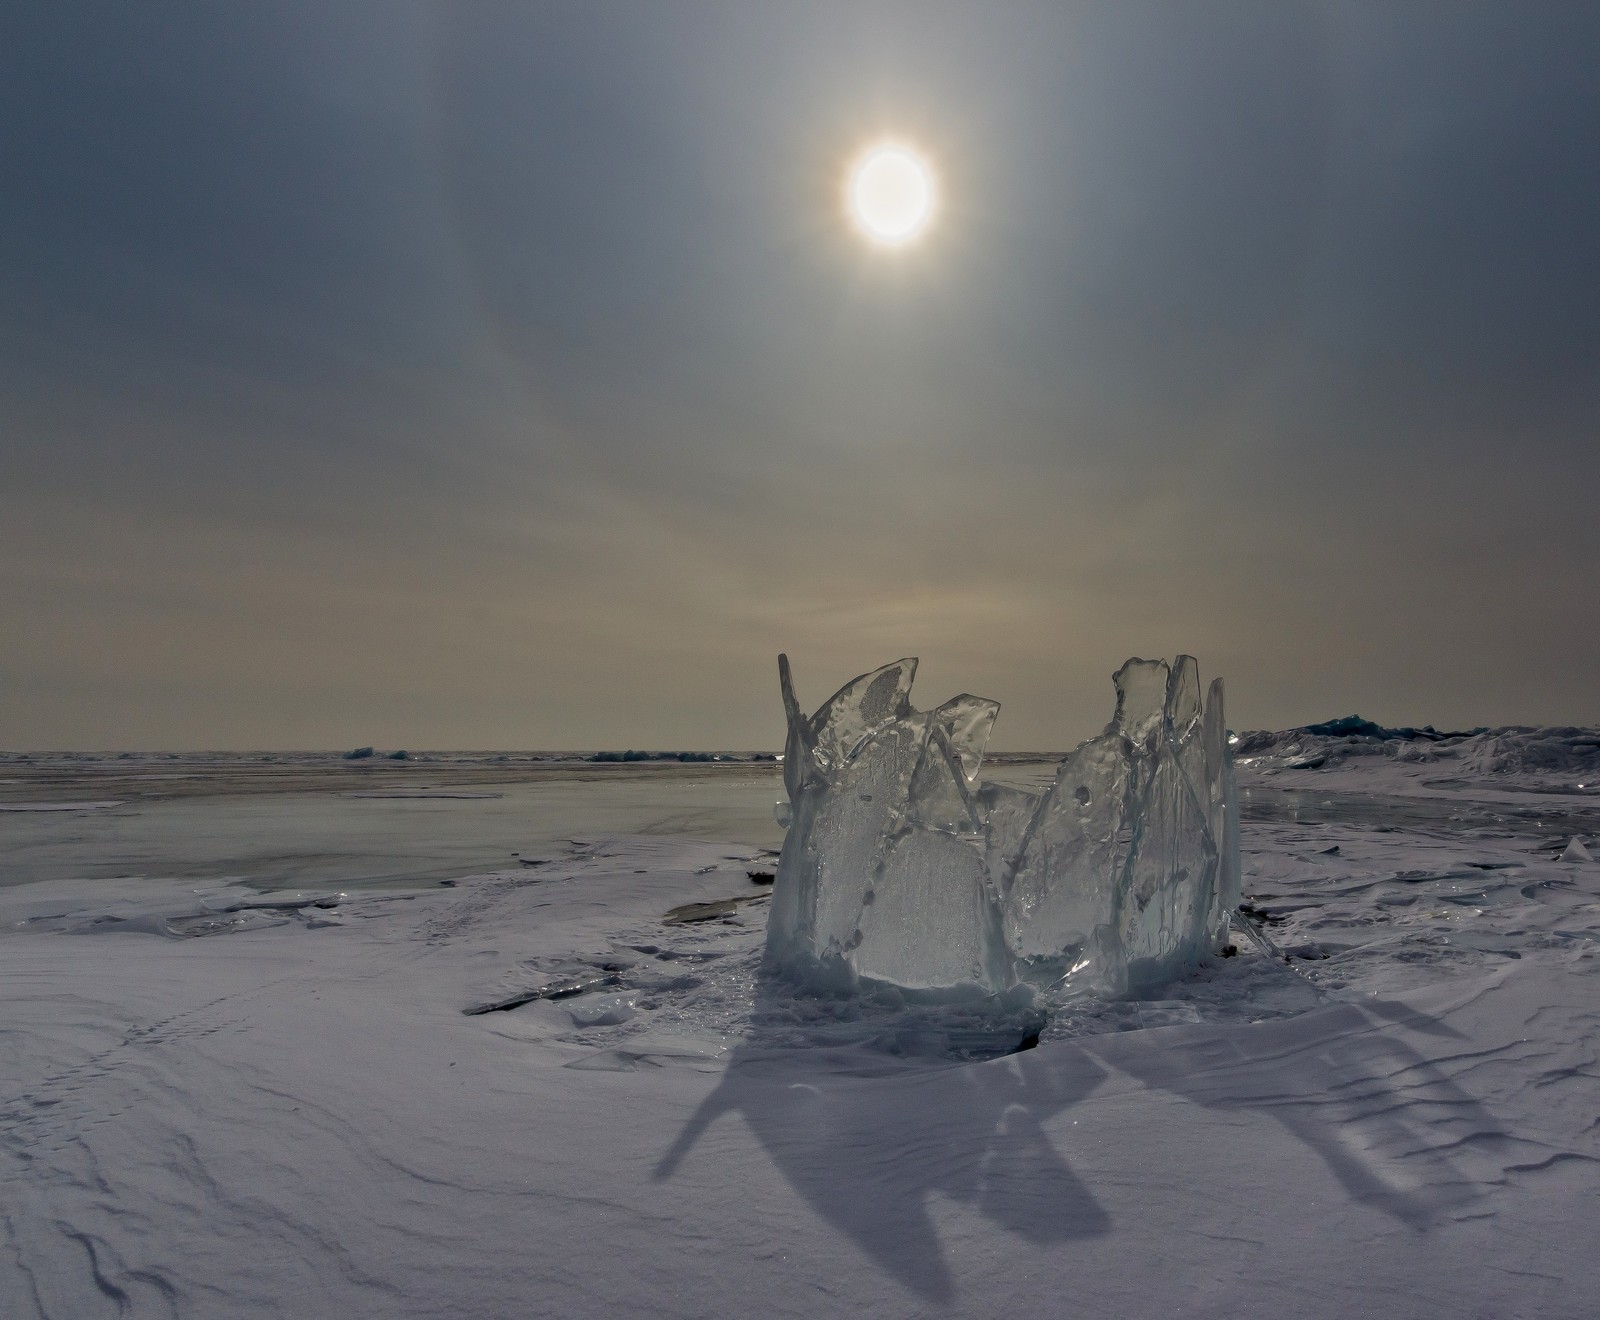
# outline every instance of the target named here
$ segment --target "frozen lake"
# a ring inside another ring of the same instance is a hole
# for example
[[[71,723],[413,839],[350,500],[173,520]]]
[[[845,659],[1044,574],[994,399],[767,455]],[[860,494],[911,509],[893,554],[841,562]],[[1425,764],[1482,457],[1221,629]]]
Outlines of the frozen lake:
[[[1592,1239],[1600,1014],[1600,903],[1596,731],[1510,735],[1492,767],[1457,750],[1320,745],[1315,769],[1298,735],[1244,762],[1243,905],[1228,951],[1144,999],[1059,1003],[1028,1045],[1003,1017],[875,997],[808,996],[761,974],[769,888],[749,882],[780,835],[769,809],[782,790],[772,763],[603,765],[530,759],[348,765],[335,757],[0,758],[0,996],[0,1180],[0,1316],[411,1317],[449,1316],[1035,1316],[1077,1308],[1127,1316],[1292,1314],[1310,1319],[1589,1315],[1600,1280]],[[1049,767],[1012,758],[985,770],[1035,784]]]
[[[481,754],[443,754],[431,761],[349,763],[324,753],[257,758],[240,755],[122,758],[37,757],[0,765],[0,885],[137,876],[197,881],[234,881],[263,889],[419,885],[555,857],[576,841],[630,835],[669,836],[764,850],[782,847],[772,807],[784,794],[779,766],[771,762],[593,764],[575,760],[492,760]],[[1550,837],[1600,833],[1600,797],[1571,787],[1555,795],[1544,785],[1424,784],[1397,795],[1394,784],[1324,787],[1308,774],[1266,775],[1241,767],[1244,820],[1353,824]],[[1035,756],[998,756],[985,763],[986,778],[1037,789],[1050,781],[1056,762]]]
[[[107,779],[115,770],[84,768],[63,784],[59,765],[52,767],[52,794],[42,794],[10,766],[0,809],[0,884],[140,876],[206,881],[231,879],[265,889],[416,885],[546,859],[578,839],[647,833],[777,849],[783,837],[771,809],[784,790],[773,765],[556,765],[507,770],[416,765],[373,772],[318,765],[291,766],[268,779],[244,775],[229,757],[167,773],[185,778]]]

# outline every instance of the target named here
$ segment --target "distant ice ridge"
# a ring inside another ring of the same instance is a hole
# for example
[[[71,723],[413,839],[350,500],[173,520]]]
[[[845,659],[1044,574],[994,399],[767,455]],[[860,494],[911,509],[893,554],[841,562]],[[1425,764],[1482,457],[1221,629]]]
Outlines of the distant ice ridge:
[[[1457,771],[1489,775],[1524,774],[1600,776],[1600,728],[1566,726],[1544,727],[1522,726],[1483,727],[1457,732],[1439,732],[1430,726],[1390,728],[1353,716],[1281,731],[1242,732],[1232,747],[1235,755],[1262,771],[1332,769],[1353,758],[1384,757],[1397,761],[1429,764],[1449,761]]]
[[[1106,731],[1068,754],[1050,787],[1041,794],[978,779],[979,767],[1000,703],[963,693],[928,713],[914,709],[908,700],[918,660],[905,658],[852,680],[807,718],[795,698],[787,656],[778,657],[788,728],[784,766],[788,832],[778,867],[767,937],[768,963],[783,973],[826,989],[880,982],[939,998],[1027,993],[1119,995],[1160,983],[1220,948],[1239,893],[1237,798],[1219,677],[1202,703],[1198,664],[1188,655],[1172,663],[1130,658],[1115,675],[1118,708]]]

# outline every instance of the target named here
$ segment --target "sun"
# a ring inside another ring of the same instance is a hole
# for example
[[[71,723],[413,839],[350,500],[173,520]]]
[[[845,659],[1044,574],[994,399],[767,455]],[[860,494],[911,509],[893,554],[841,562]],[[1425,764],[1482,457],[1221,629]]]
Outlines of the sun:
[[[847,172],[845,188],[846,211],[863,236],[882,247],[903,247],[922,237],[931,225],[937,206],[937,187],[933,170],[925,158],[909,146],[887,140],[871,146],[858,155]]]

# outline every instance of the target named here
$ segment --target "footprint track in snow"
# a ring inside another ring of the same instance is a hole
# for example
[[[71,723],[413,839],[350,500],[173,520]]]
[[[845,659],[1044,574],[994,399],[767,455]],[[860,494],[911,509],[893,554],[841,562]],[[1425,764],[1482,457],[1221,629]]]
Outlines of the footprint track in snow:
[[[0,1149],[27,1165],[45,1154],[55,1154],[79,1142],[88,1133],[135,1107],[139,1097],[124,1089],[120,1103],[108,1107],[93,1100],[100,1083],[120,1077],[126,1069],[148,1059],[148,1051],[170,1044],[189,1042],[246,1028],[249,1019],[248,1002],[264,993],[271,993],[280,982],[223,996],[158,1020],[124,1029],[120,1039],[71,1066],[51,1072],[19,1094],[0,1102]]]

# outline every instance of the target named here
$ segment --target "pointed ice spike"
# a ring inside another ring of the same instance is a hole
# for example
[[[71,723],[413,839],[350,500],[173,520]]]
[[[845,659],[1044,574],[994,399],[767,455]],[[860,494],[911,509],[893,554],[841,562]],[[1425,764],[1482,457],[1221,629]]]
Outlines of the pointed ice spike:
[[[939,720],[937,711],[930,723],[929,735],[920,760],[912,777],[908,796],[906,818],[909,823],[929,829],[964,835],[978,835],[982,829],[968,786],[968,780],[962,764],[952,748],[944,726]]]
[[[986,847],[985,868],[991,885],[1002,900],[1009,893],[1020,857],[1042,800],[1042,794],[1006,785],[984,782],[979,785],[975,798],[979,816],[984,824]]]
[[[862,745],[856,757],[835,773],[814,778],[802,791],[780,856],[768,920],[767,955],[776,964],[796,968],[803,976],[829,978],[845,968],[841,958],[857,941],[863,908],[871,902],[874,876],[887,841],[905,814],[910,780],[925,745],[928,716],[915,716],[885,725]]]
[[[1219,906],[1226,912],[1231,912],[1238,907],[1242,899],[1242,875],[1240,857],[1240,823],[1238,791],[1231,749],[1225,759],[1222,779],[1224,811],[1223,834],[1219,844],[1218,890],[1217,899]]]
[[[1081,745],[1063,761],[1055,780],[1040,802],[1004,899],[1004,932],[1011,951],[1020,960],[1019,974],[1052,983],[1093,955],[1099,929],[1113,922],[1129,849],[1127,799],[1134,768],[1127,740],[1113,731]],[[1086,969],[1094,979],[1101,973],[1098,966]]]
[[[1149,661],[1132,657],[1113,675],[1119,696],[1117,710],[1108,732],[1114,731],[1123,735],[1138,748],[1148,751],[1162,728],[1169,678],[1168,665],[1162,660]]]
[[[1217,873],[1217,850],[1211,840],[1204,815],[1168,742],[1159,745],[1150,778],[1136,807],[1135,842],[1120,892],[1119,927],[1130,987],[1136,989],[1169,979],[1180,967],[1211,953],[1209,920]]]
[[[813,803],[810,834],[811,852],[817,879],[813,935],[815,952],[820,957],[842,956],[854,944],[864,906],[869,903],[877,867],[889,840],[907,815],[911,781],[927,743],[929,716],[914,713],[884,725],[863,742],[852,759],[829,775],[823,788],[806,795]]]
[[[1204,750],[1206,767],[1206,795],[1214,809],[1220,805],[1221,772],[1224,760],[1228,755],[1223,678],[1215,678],[1209,688],[1201,722],[1200,739]],[[1220,830],[1213,828],[1213,835],[1220,841]]]
[[[1218,851],[1217,892],[1213,906],[1212,923],[1214,942],[1220,947],[1226,940],[1230,912],[1236,907],[1241,897],[1238,843],[1237,795],[1233,780],[1232,755],[1227,738],[1223,679],[1219,677],[1210,686],[1203,714],[1201,738],[1205,753],[1207,788],[1204,804],[1208,811],[1209,832]]]
[[[788,800],[789,823],[777,869],[767,932],[767,949],[776,961],[787,961],[810,955],[817,899],[818,874],[811,846],[818,791],[823,786],[813,758],[814,741],[809,720],[803,714],[794,693],[788,656],[779,654],[780,684],[787,722],[783,771]]]
[[[940,706],[934,713],[935,720],[943,726],[950,745],[962,763],[965,776],[969,781],[976,780],[986,745],[1000,710],[999,702],[962,693]]]
[[[794,693],[790,665],[786,654],[779,654],[780,683],[787,724],[784,764],[784,779],[791,805],[797,803],[801,789],[814,772],[813,753],[815,742],[810,723],[803,714]]]
[[[1228,741],[1225,707],[1225,689],[1223,679],[1219,677],[1210,685],[1203,720],[1210,793],[1210,831],[1218,853],[1215,910],[1214,918],[1219,936],[1225,936],[1229,914],[1237,907],[1242,897],[1242,880],[1239,845],[1239,806],[1232,751]]]
[[[1180,655],[1174,662],[1170,673],[1165,705],[1164,726],[1170,739],[1170,749],[1200,810],[1204,829],[1209,832],[1212,818],[1210,784],[1203,734],[1203,719],[1197,661],[1192,656]],[[1211,906],[1209,893],[1205,898],[1208,911]],[[1213,835],[1212,842],[1215,848],[1219,842]]]
[[[1176,658],[1170,672],[1165,699],[1165,716],[1170,725],[1174,740],[1180,743],[1187,737],[1199,722],[1201,715],[1200,683],[1197,662],[1193,656],[1181,655]]]
[[[805,720],[793,689],[791,666],[786,653],[780,653],[778,660],[781,693],[787,721],[790,728]]]
[[[874,731],[910,714],[909,695],[919,661],[913,657],[899,660],[853,679],[832,696],[812,717],[810,724],[815,741],[817,763],[825,773],[831,773],[848,761]]]

